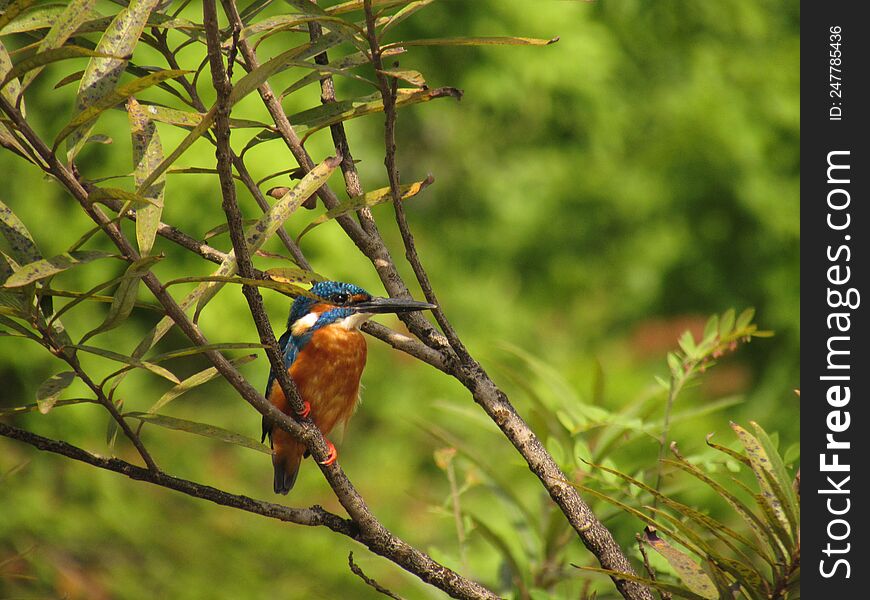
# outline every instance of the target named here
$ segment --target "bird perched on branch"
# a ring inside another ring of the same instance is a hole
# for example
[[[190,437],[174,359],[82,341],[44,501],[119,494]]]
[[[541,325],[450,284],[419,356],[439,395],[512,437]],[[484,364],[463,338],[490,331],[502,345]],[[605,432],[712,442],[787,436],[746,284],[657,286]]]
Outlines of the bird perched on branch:
[[[313,297],[300,296],[293,303],[285,332],[279,340],[286,368],[298,390],[304,405],[301,417],[309,416],[325,436],[337,425],[346,423],[353,413],[359,398],[360,379],[366,360],[366,342],[359,330],[360,325],[376,314],[409,312],[436,308],[433,304],[403,299],[374,297],[356,285],[333,281],[317,282],[310,290]],[[268,436],[273,450],[274,492],[286,495],[295,483],[302,457],[307,456],[306,446],[264,416],[263,421],[263,440]],[[289,415],[293,412],[272,370],[267,385],[265,395],[276,408]],[[333,444],[326,440],[331,452],[324,464],[330,464],[336,460],[337,452]]]

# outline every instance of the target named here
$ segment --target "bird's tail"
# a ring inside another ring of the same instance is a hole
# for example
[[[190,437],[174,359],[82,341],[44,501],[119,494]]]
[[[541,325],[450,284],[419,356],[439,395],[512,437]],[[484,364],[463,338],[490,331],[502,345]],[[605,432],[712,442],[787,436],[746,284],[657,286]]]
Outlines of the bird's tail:
[[[293,441],[289,441],[288,443],[275,446],[273,453],[274,479],[274,493],[286,495],[293,487],[296,481],[301,461],[306,448],[297,442]]]

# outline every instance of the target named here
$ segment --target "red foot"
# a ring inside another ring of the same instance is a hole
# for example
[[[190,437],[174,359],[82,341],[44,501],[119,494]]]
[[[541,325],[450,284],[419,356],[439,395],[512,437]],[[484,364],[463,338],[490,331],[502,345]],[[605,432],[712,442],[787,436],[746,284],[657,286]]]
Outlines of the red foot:
[[[329,453],[326,459],[319,463],[327,466],[332,464],[336,461],[338,457],[338,453],[335,447],[329,440],[325,440],[329,450]]]
[[[309,402],[307,401],[303,401],[303,406],[302,411],[298,413],[299,417],[304,419],[308,417],[311,411],[311,407]]]

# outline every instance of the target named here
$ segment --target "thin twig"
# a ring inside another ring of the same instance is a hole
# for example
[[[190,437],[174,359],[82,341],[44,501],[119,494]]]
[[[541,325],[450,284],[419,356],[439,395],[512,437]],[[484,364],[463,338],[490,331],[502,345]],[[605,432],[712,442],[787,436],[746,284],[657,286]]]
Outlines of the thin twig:
[[[323,526],[354,539],[358,539],[358,529],[352,521],[344,519],[317,506],[306,508],[293,508],[240,495],[233,494],[213,487],[176,477],[160,471],[154,471],[143,468],[117,458],[109,458],[95,455],[83,449],[65,442],[44,437],[4,423],[0,421],[0,435],[26,443],[38,449],[67,457],[101,469],[112,471],[138,481],[144,481],[194,497],[275,519],[307,526]]]
[[[378,592],[395,600],[403,600],[401,597],[381,585],[373,579],[367,576],[357,564],[353,561],[353,552],[351,551],[348,556],[348,562],[350,570],[364,581],[368,585],[373,588]]]

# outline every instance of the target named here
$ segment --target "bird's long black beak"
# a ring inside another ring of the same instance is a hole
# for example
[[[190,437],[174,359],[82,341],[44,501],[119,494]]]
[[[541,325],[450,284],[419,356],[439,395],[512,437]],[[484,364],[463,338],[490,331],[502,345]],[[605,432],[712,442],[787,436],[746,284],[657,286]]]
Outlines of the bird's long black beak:
[[[400,313],[425,310],[437,308],[434,304],[412,300],[397,298],[391,298],[373,297],[370,300],[353,304],[352,307],[355,312],[372,314],[393,313]]]

